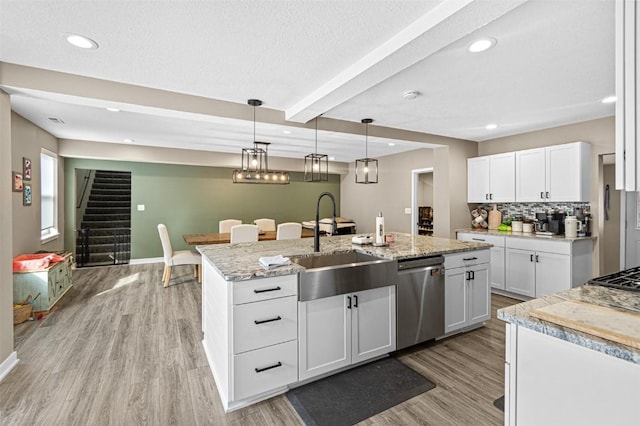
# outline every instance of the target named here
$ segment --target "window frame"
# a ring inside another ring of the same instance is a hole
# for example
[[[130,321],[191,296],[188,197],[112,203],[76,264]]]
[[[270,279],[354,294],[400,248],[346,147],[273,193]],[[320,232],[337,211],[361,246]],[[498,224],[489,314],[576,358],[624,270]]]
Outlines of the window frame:
[[[41,147],[40,158],[40,184],[41,188],[40,193],[40,209],[41,232],[40,239],[42,245],[58,238],[60,234],[59,229],[58,204],[59,200],[58,170],[59,164],[58,154]],[[42,228],[42,223],[44,211],[43,208],[44,205],[43,200],[44,191],[42,189],[43,174],[42,161],[43,155],[53,159],[53,207],[53,226],[45,229]]]

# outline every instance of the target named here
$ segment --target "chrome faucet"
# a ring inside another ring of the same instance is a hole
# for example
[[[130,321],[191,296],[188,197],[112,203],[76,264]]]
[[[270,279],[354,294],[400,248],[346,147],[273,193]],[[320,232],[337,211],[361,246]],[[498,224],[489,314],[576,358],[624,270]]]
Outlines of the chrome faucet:
[[[314,231],[314,252],[320,252],[319,229],[319,208],[321,199],[325,196],[327,196],[331,199],[333,206],[333,213],[332,234],[335,234],[337,232],[336,211],[336,204],[335,199],[333,194],[329,192],[322,192],[318,198],[317,202],[315,222]]]

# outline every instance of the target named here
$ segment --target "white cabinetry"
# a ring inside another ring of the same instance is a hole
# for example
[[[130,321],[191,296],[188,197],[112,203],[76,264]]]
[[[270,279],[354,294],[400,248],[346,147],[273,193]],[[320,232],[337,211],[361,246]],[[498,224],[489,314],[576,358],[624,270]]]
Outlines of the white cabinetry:
[[[445,335],[483,322],[490,319],[490,288],[489,284],[490,258],[489,249],[445,255]]]
[[[506,291],[516,294],[531,297],[540,297],[582,285],[592,276],[592,239],[576,240],[545,240],[530,238],[520,238],[506,237]]]
[[[396,346],[396,336],[395,285],[308,301],[299,303],[299,380],[305,380],[356,363],[394,351]]]
[[[480,203],[488,201],[497,202],[511,202],[515,200],[515,154],[512,152],[468,159],[467,177],[468,187],[468,202]]]
[[[298,380],[297,335],[298,331],[297,296],[297,275],[293,275],[236,282],[226,281],[207,258],[203,255],[203,298],[202,328],[204,333],[203,344],[225,411],[233,410],[286,391],[287,385]]]
[[[637,392],[640,379],[640,365],[621,359],[513,324],[506,324],[505,380],[505,425],[629,425],[638,423]],[[602,407],[617,407],[608,411]]]
[[[496,235],[485,235],[473,233],[469,233],[457,232],[457,240],[468,241],[486,243],[494,245],[490,249],[490,262],[491,266],[490,283],[491,287],[496,289],[505,290],[505,237]]]
[[[516,202],[558,202],[562,201],[577,202],[586,202],[590,201],[591,159],[590,145],[583,142],[572,143],[516,152]]]

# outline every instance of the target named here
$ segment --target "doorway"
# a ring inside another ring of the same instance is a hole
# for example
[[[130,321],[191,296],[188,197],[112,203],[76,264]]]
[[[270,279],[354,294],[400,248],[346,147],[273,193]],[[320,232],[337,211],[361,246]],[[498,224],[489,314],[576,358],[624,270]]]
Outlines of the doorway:
[[[615,189],[615,154],[607,154],[602,156],[602,164],[603,168],[601,185],[600,189],[602,196],[602,222],[600,251],[602,258],[600,275],[609,274],[621,270],[621,260],[620,256],[621,240],[620,224],[621,222],[621,191]]]
[[[411,222],[411,233],[414,235],[433,235],[434,218],[433,205],[433,167],[428,168],[411,170],[412,177]]]

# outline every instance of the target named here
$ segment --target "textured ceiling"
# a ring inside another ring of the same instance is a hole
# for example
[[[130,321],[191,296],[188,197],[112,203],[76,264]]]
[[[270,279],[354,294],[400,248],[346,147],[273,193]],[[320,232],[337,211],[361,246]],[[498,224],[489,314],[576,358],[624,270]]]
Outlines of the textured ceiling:
[[[612,115],[614,106],[600,104],[600,99],[614,93],[614,1],[604,0],[563,0],[325,1],[309,0],[287,1],[48,1],[0,0],[0,61],[245,104],[248,98],[261,98],[267,108],[283,111],[291,121],[305,122],[323,112],[324,117],[356,122],[371,116],[377,125],[478,141]],[[10,87],[13,109],[58,137],[121,143],[124,138],[135,139],[134,143],[232,152],[252,138],[252,122],[121,104],[124,113],[106,113],[100,100],[65,97],[24,87]],[[294,158],[313,151],[314,131],[293,126],[289,135],[286,126],[257,124],[258,138],[273,142],[271,153]],[[350,161],[363,155],[363,136],[319,132],[319,151],[336,157],[336,161]],[[380,156],[418,147],[415,143],[369,138],[371,155]],[[80,33],[98,41],[99,50],[84,51],[66,44],[64,33]],[[469,43],[481,35],[497,38],[496,47],[484,53],[470,54],[465,50]],[[414,89],[423,94],[413,101],[404,100],[401,93]],[[50,115],[62,117],[64,126],[49,122]],[[490,121],[499,125],[493,132],[484,128]]]

